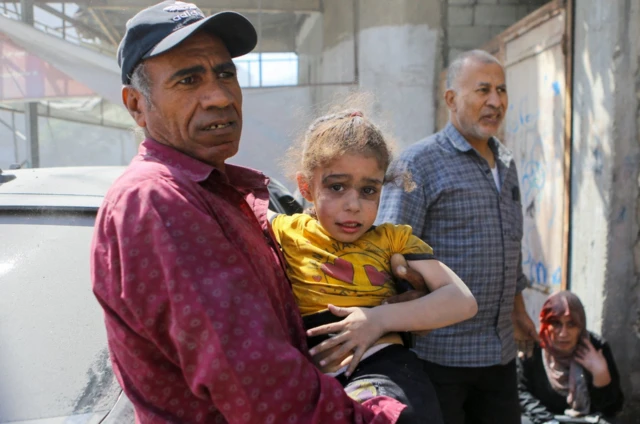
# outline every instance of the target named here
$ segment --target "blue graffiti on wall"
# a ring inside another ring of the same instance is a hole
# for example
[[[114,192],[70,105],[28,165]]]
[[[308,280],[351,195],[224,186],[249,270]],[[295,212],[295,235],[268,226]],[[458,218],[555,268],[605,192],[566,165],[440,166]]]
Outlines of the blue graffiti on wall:
[[[506,130],[508,133],[515,134],[524,129],[535,129],[536,124],[540,116],[540,110],[531,110],[530,106],[528,96],[524,95],[517,105],[512,104],[510,105],[507,112],[507,117]]]
[[[530,282],[534,285],[546,286],[550,284],[558,287],[561,283],[562,277],[562,267],[557,267],[549,277],[549,271],[544,261],[538,260],[533,258],[531,252],[529,251],[526,258],[523,258],[523,268]]]
[[[536,137],[529,150],[526,157],[526,162],[520,166],[522,170],[521,185],[521,189],[523,193],[523,200],[525,208],[529,208],[533,205],[539,207],[541,203],[539,198],[545,185],[547,171],[544,156],[543,142],[541,137]],[[532,219],[534,210],[527,211]]]
[[[523,207],[525,215],[523,246],[523,271],[533,285],[542,287],[559,286],[562,280],[562,268],[556,265],[556,258],[547,257],[548,251],[545,244],[551,242],[547,235],[555,233],[554,222],[556,211],[563,206],[546,200],[546,191],[554,189],[555,174],[562,171],[562,166],[553,161],[562,161],[563,149],[557,147],[558,137],[562,137],[563,132],[556,130],[565,124],[561,115],[559,123],[555,119],[550,123],[545,114],[545,123],[540,122],[542,112],[538,102],[538,97],[532,98],[525,94],[512,103],[508,110],[505,130],[508,141],[516,151],[516,160],[520,177]],[[545,86],[549,88],[554,99],[554,109],[562,92],[562,87],[559,82],[546,79]],[[547,218],[543,224],[539,222],[542,210]],[[553,159],[547,161],[549,154]],[[544,225],[544,232],[539,225]]]

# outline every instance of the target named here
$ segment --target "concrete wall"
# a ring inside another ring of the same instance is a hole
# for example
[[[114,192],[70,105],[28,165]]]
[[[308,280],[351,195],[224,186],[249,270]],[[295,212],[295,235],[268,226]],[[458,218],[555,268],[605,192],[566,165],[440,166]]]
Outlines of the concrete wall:
[[[442,52],[445,65],[451,62],[458,54],[469,49],[478,48],[513,24],[544,4],[549,0],[447,0],[443,16],[443,48]]]
[[[296,50],[299,56],[299,83],[313,85],[307,88],[302,87],[271,90],[245,90],[245,126],[244,147],[236,161],[270,171],[275,158],[269,157],[268,164],[261,166],[260,157],[248,151],[247,146],[270,142],[269,154],[280,155],[302,129],[301,124],[352,90],[372,92],[376,97],[373,114],[397,139],[399,147],[403,148],[435,131],[435,103],[439,73],[448,58],[448,52],[478,47],[544,2],[540,0],[476,0],[472,1],[452,0],[393,0],[323,0],[322,12],[307,14],[298,31],[296,38]],[[284,177],[279,167],[273,167],[273,175],[280,179]],[[259,118],[259,122],[255,128],[251,121]],[[271,105],[280,105],[281,110]],[[465,13],[471,17],[462,18]],[[263,135],[265,128],[269,134]]]
[[[243,112],[243,130],[239,153],[228,161],[257,169],[276,179],[293,189],[292,181],[288,180],[283,169],[283,161],[284,154],[297,134],[304,119],[304,112],[312,107],[310,87],[294,87],[296,88],[250,89],[244,89]]]
[[[382,121],[403,147],[433,133],[435,112],[434,101],[436,76],[440,69],[438,49],[441,15],[440,0],[419,1],[411,0],[399,0],[392,2],[384,0],[324,0],[323,13],[319,16],[310,15],[302,25],[297,40],[300,63],[299,74],[303,83],[322,84],[343,84],[343,91],[360,90],[373,93],[377,101],[373,108],[375,118]],[[319,86],[312,89],[312,101],[316,109],[322,110],[326,104],[335,102],[336,89]]]
[[[617,361],[627,402],[623,422],[637,423],[640,416],[640,256],[639,223],[640,219],[638,178],[640,165],[639,112],[640,82],[639,64],[640,58],[640,3],[633,0],[602,1],[598,0],[576,0],[575,53],[572,170],[571,269],[570,279],[571,290],[578,294],[585,303],[589,328],[600,333],[610,342]]]
[[[397,140],[400,148],[405,147],[433,133],[435,129],[435,108],[436,82],[441,64],[438,60],[440,1],[428,0],[417,2],[413,0],[400,0],[392,2],[384,0],[359,0],[360,27],[358,51],[359,77],[359,86],[362,90],[375,92],[377,98],[376,113],[388,127]]]
[[[544,2],[540,0],[476,0],[472,1],[454,0],[393,0],[324,0],[321,12],[307,14],[298,31],[296,38],[296,50],[299,56],[299,83],[312,86],[280,89],[257,89],[245,90],[245,132],[241,152],[235,161],[263,169],[279,179],[285,179],[280,167],[274,164],[312,116],[322,111],[352,90],[372,92],[377,100],[372,109],[375,119],[381,122],[397,139],[399,147],[403,148],[435,131],[435,103],[439,73],[448,58],[448,52],[478,47]],[[268,160],[264,160],[264,151],[260,150],[254,153],[246,147],[264,145],[269,142]]]
[[[320,78],[319,83],[353,83],[356,79],[356,61],[355,38],[357,29],[356,14],[356,5],[354,1],[334,0],[326,0],[323,5],[323,49],[321,57]]]
[[[292,190],[296,187],[285,171],[284,157],[286,150],[291,146],[292,142],[302,134],[313,117],[315,88],[310,85],[300,87],[293,87],[250,89],[243,90],[243,131],[239,153],[228,162],[259,169],[267,175],[278,180]],[[324,86],[324,94],[328,97],[346,94],[344,86],[336,85]]]
[[[296,50],[298,54],[298,72],[299,84],[315,84],[320,82],[320,69],[322,57],[323,43],[323,15],[320,13],[313,13],[306,16],[298,32],[296,39]]]
[[[434,109],[435,79],[441,65],[437,60],[440,16],[440,0],[421,1],[405,0],[390,2],[383,0],[324,0],[322,13],[310,13],[302,23],[296,38],[296,48],[299,58],[299,82],[310,86],[244,90],[244,129],[240,152],[231,162],[258,168],[293,189],[293,182],[288,179],[281,160],[289,146],[304,130],[314,116],[324,111],[327,105],[338,102],[354,89],[375,93],[377,103],[372,109],[376,119],[381,120],[404,147],[434,132]]]

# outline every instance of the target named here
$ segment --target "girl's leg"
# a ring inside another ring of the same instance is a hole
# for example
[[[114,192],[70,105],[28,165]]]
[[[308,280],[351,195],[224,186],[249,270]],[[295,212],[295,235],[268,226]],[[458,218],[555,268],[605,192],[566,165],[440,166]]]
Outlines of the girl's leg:
[[[362,361],[350,378],[339,377],[345,388],[345,392],[355,400],[361,402],[376,396],[384,395],[395,399],[408,406],[401,414],[398,424],[421,423],[443,424],[443,421],[435,391],[424,369],[421,361],[413,352],[401,345],[391,345],[378,352]]]

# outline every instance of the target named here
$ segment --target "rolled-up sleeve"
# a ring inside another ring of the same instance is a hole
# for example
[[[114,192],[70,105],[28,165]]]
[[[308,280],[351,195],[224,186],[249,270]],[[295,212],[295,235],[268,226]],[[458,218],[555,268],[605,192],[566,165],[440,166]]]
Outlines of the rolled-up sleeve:
[[[212,416],[223,417],[228,423],[296,423],[394,423],[404,406],[388,398],[378,398],[361,406],[346,395],[338,381],[319,372],[304,353],[291,343],[290,329],[283,325],[282,312],[277,310],[273,292],[279,281],[263,281],[268,278],[258,272],[265,258],[257,252],[242,252],[202,203],[164,181],[152,181],[124,193],[98,223],[102,228],[100,238],[105,243],[97,252],[118,263],[118,278],[104,277],[94,291],[105,308],[111,351],[124,389],[135,404],[147,406],[149,423],[155,417],[170,421],[182,419],[191,422],[210,422]],[[122,301],[117,305],[112,304],[114,297]]]

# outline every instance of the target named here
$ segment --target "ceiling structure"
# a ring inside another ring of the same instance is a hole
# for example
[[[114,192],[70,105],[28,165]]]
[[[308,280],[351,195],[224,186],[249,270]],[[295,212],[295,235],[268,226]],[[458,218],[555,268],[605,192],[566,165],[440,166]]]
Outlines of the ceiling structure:
[[[295,52],[295,37],[302,23],[309,14],[321,12],[321,0],[196,0],[196,4],[207,15],[226,10],[232,10],[242,13],[252,22],[259,34],[259,44],[255,52]],[[102,51],[114,53],[124,33],[126,21],[137,12],[154,3],[146,0],[60,0],[52,2],[41,0],[26,0],[38,8],[66,21],[67,27],[72,26],[82,38],[99,44]],[[78,11],[71,16],[66,15],[52,5],[62,3],[78,5]],[[16,2],[5,2],[0,0],[0,4],[12,4],[15,11]]]

